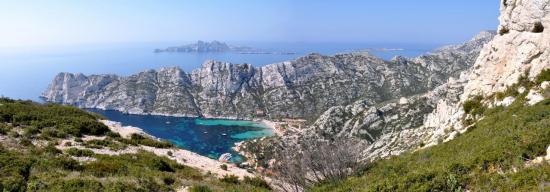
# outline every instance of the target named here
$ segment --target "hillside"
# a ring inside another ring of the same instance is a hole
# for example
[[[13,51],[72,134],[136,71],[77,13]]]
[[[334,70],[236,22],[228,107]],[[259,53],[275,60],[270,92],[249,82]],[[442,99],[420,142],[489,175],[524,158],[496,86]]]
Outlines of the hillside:
[[[26,101],[19,101],[1,98],[0,103],[0,190],[5,191],[173,191],[180,190],[187,186],[192,191],[201,190],[224,191],[228,190],[243,191],[267,191],[265,182],[256,178],[246,178],[240,181],[232,177],[226,177],[219,179],[212,175],[205,174],[200,170],[179,163],[169,158],[144,150],[138,150],[131,153],[121,153],[117,155],[100,154],[93,151],[119,151],[142,146],[157,148],[172,148],[171,144],[142,136],[134,135],[128,138],[122,137],[98,121],[101,117],[72,107],[49,104],[45,105]]]
[[[550,161],[550,86],[548,86],[550,69],[538,77],[538,82],[547,81],[547,86],[539,90],[545,94],[546,99],[532,106],[526,103],[527,92],[518,95],[516,101],[507,107],[501,107],[488,108],[478,101],[467,102],[476,104],[463,106],[472,114],[476,113],[481,118],[464,133],[459,135],[453,140],[431,147],[420,149],[414,152],[371,163],[356,176],[351,177],[340,183],[323,184],[316,187],[311,191],[462,191],[466,190],[475,191],[529,191],[550,190],[550,185],[546,184],[550,179],[550,163],[539,160],[544,156]],[[532,82],[536,87],[541,85]]]

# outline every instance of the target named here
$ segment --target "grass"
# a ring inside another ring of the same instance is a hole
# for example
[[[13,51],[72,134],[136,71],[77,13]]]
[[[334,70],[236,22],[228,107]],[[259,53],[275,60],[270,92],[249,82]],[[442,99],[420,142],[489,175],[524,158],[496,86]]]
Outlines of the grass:
[[[338,183],[328,183],[319,186],[312,191],[461,191],[467,189],[474,191],[537,191],[540,186],[550,181],[550,165],[544,164],[529,168],[525,167],[525,162],[538,156],[545,155],[546,148],[550,143],[550,99],[547,99],[534,106],[525,106],[520,99],[507,108],[498,107],[484,112],[484,119],[477,122],[473,128],[452,141],[415,152],[372,163],[359,175]]]

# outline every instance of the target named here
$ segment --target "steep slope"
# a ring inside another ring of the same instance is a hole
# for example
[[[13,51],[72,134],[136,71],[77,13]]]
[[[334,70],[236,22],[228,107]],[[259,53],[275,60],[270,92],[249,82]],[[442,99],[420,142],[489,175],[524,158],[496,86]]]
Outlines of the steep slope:
[[[543,70],[550,67],[548,30],[542,29],[549,24],[549,14],[548,1],[504,1],[501,10],[499,33],[493,40],[484,47],[474,65],[457,78],[450,78],[448,82],[427,93],[382,103],[373,103],[368,100],[362,100],[347,106],[333,107],[326,112],[311,126],[306,130],[304,135],[309,136],[316,135],[326,139],[357,137],[366,139],[371,143],[364,152],[369,159],[395,155],[418,147],[434,145],[452,139],[457,135],[465,132],[470,124],[464,122],[476,120],[475,116],[465,112],[462,104],[469,101],[478,95],[487,98],[480,102],[487,105],[495,106],[504,101],[494,98],[496,94],[504,95],[503,91],[510,87],[517,89],[521,86],[523,90],[534,93],[542,87],[530,89],[526,85],[518,85],[521,76],[526,75],[527,79],[531,80]],[[507,104],[515,99],[511,97]]]
[[[446,47],[431,54],[411,59],[398,57],[389,62],[364,53],[353,53],[328,56],[312,54],[290,61],[268,65],[258,68],[248,64],[236,64],[214,61],[207,61],[200,68],[188,73],[178,68],[164,68],[157,71],[151,70],[127,77],[122,77],[111,75],[94,75],[86,76],[79,74],[61,73],[55,77],[50,86],[43,94],[46,101],[73,105],[81,107],[109,109],[138,114],[157,114],[183,116],[198,116],[248,119],[259,116],[270,119],[287,117],[313,120],[330,107],[349,104],[361,98],[370,102],[376,103],[425,92],[445,82],[448,77],[455,77],[463,70],[472,65],[483,44],[490,40],[494,34],[490,32],[484,32],[462,45]]]
[[[545,100],[533,106],[526,106],[524,102],[519,101],[506,108],[497,108],[486,111],[485,118],[476,123],[475,128],[459,136],[454,140],[432,147],[394,157],[373,162],[357,175],[336,183],[325,183],[313,188],[312,191],[453,191],[548,191],[550,187],[547,183],[550,179],[550,165],[546,163],[530,163],[533,158],[550,155],[550,148],[547,148],[550,143],[550,99]]]

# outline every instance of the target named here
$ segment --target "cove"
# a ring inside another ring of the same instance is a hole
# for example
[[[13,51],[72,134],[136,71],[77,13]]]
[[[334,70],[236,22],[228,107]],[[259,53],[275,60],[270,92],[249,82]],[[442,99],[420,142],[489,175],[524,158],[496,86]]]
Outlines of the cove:
[[[248,121],[217,119],[207,119],[183,117],[175,117],[152,115],[133,115],[111,110],[87,109],[88,111],[97,113],[112,121],[116,121],[125,126],[131,126],[138,127],[152,136],[166,140],[181,148],[192,151],[201,155],[216,159],[224,153],[231,153],[232,157],[231,162],[237,163],[246,160],[240,155],[232,149],[237,142],[274,135],[272,129],[258,122]]]

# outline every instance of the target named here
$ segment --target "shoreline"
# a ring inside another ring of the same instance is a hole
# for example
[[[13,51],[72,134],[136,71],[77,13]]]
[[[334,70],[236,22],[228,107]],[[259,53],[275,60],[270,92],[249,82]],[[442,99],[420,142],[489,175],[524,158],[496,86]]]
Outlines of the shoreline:
[[[129,115],[144,115],[161,116],[165,117],[188,118],[197,118],[207,120],[223,120],[244,121],[248,121],[257,123],[262,125],[267,128],[271,129],[276,136],[282,136],[285,132],[280,128],[279,123],[267,119],[261,118],[242,118],[231,116],[215,116],[209,115],[201,116],[182,114],[177,114],[155,113],[148,113],[130,112],[126,112],[119,110],[115,109],[93,108],[88,108],[84,107],[83,110],[90,109],[109,111],[115,111],[123,113]],[[143,131],[141,128],[136,128]],[[110,120],[104,119],[108,122]],[[113,122],[115,121],[110,121]],[[115,122],[118,123],[120,122]]]
[[[235,175],[241,178],[244,178],[244,176],[253,177],[254,173],[250,173],[245,169],[237,167],[235,163],[224,163],[217,160],[212,159],[208,157],[200,155],[194,152],[176,147],[167,149],[150,147],[148,146],[139,146],[138,148],[151,152],[155,153],[157,155],[166,157],[176,161],[180,164],[196,168],[206,173],[210,173],[214,174],[219,177],[223,177],[225,175]],[[124,126],[119,122],[112,121],[108,120],[99,120],[104,124],[109,127],[110,130],[119,134],[124,137],[129,137],[130,135],[135,133],[144,135],[152,138],[159,139],[148,134],[140,128],[131,126]],[[220,168],[223,164],[228,165],[227,171]],[[168,155],[169,150],[173,154],[172,156]]]

